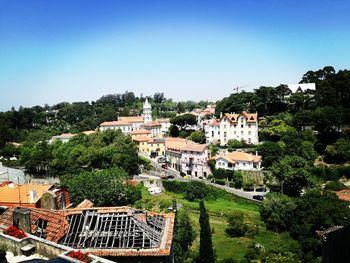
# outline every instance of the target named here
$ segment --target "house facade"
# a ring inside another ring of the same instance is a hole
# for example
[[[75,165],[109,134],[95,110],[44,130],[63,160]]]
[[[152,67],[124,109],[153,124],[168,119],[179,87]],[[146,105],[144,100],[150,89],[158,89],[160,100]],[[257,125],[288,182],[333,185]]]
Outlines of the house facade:
[[[166,138],[165,143],[165,151],[167,162],[170,168],[178,171],[183,173],[193,179],[198,178],[196,179],[206,178],[210,171],[210,170],[207,164],[208,152],[208,145],[198,144],[188,140],[179,138]]]
[[[218,169],[233,170],[254,171],[258,171],[262,169],[261,165],[262,157],[256,154],[255,155],[243,152],[244,151],[235,151],[233,152],[228,153],[225,155],[221,155],[211,158],[211,160],[215,160],[215,168]]]
[[[244,111],[238,114],[230,113],[226,113],[221,117],[219,121],[220,139],[220,146],[226,146],[229,140],[234,140],[243,141],[249,144],[258,144],[258,120],[257,113],[248,113]]]
[[[107,121],[109,122],[104,122],[100,124],[100,130],[103,131],[110,129],[115,130],[119,129],[125,134],[129,134],[132,132],[133,128],[133,124],[125,121]]]
[[[218,120],[214,119],[210,120],[209,120],[203,125],[205,133],[207,143],[216,143],[220,142],[220,124]]]

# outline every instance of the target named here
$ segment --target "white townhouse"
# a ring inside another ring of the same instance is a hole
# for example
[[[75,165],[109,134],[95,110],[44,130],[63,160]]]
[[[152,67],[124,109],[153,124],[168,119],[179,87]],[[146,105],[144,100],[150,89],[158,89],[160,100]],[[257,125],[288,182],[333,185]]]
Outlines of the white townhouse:
[[[243,141],[249,144],[258,144],[258,120],[257,113],[248,113],[244,111],[238,114],[232,113],[226,113],[222,115],[219,121],[220,131],[220,146],[226,146],[229,140],[235,139],[239,141]]]
[[[258,171],[262,169],[261,165],[262,157],[256,154],[255,155],[243,152],[244,151],[235,151],[229,153],[225,155],[219,155],[209,159],[211,160],[215,160],[215,168],[218,169],[233,170],[254,171]]]
[[[171,125],[170,120],[169,118],[159,118],[155,120],[157,122],[161,124],[161,133],[164,135],[168,132]]]
[[[178,171],[188,175],[190,179],[196,179],[206,178],[209,173],[210,175],[210,169],[207,163],[208,159],[208,145],[199,144],[192,142],[192,141],[180,138],[165,138],[165,151],[167,162],[170,168]]]
[[[203,122],[203,125],[205,133],[206,139],[206,143],[216,143],[220,141],[220,124],[218,120],[214,119],[210,120],[206,121],[208,122]]]

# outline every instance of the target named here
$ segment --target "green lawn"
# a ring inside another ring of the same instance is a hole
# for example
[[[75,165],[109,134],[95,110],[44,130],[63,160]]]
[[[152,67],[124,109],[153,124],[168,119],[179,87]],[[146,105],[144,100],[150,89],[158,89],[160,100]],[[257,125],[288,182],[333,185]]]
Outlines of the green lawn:
[[[213,245],[217,255],[217,259],[232,258],[239,260],[243,258],[247,251],[249,246],[252,242],[259,243],[264,246],[267,251],[273,248],[278,244],[289,242],[292,240],[288,234],[277,234],[267,230],[264,225],[259,216],[259,204],[244,199],[232,197],[232,200],[222,199],[218,199],[214,201],[206,201],[205,204],[210,216],[210,224],[213,231],[212,237],[213,241]],[[192,251],[198,251],[199,241],[199,205],[197,202],[190,202],[184,199],[182,195],[169,192],[164,192],[155,196],[150,195],[144,187],[142,194],[143,198],[142,202],[147,209],[159,212],[166,211],[166,208],[170,206],[173,199],[182,204],[189,210],[190,217],[193,221],[193,225],[197,233],[197,237],[192,247]],[[227,225],[225,215],[225,214],[236,211],[242,211],[247,215],[248,221],[255,225],[259,225],[259,232],[255,237],[251,238],[244,237],[236,238],[229,237],[225,232]]]

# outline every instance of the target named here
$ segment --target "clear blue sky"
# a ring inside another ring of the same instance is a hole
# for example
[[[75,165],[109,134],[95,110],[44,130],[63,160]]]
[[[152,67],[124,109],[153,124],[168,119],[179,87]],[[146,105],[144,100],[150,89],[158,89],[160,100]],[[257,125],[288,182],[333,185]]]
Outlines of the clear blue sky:
[[[234,86],[246,86],[244,90],[252,90],[262,85],[274,85],[298,82],[307,70],[316,70],[326,65],[332,65],[337,69],[350,68],[350,1],[324,0],[303,1],[299,0],[234,0],[222,1],[188,0],[184,1],[118,0],[109,1],[71,0],[0,0],[0,110],[6,110],[13,106],[30,106],[57,103],[63,101],[92,101],[105,94],[132,91],[137,95],[151,95],[155,92],[164,92],[166,96],[179,100],[219,99],[230,94]]]

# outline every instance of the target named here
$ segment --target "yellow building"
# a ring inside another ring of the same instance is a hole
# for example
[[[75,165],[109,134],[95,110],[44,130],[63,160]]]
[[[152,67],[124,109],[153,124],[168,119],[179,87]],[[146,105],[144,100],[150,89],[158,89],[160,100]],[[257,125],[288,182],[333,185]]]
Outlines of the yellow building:
[[[148,156],[153,156],[151,157],[165,155],[165,140],[162,138],[152,138],[142,135],[144,136],[134,136],[133,141],[137,144],[139,152]]]

